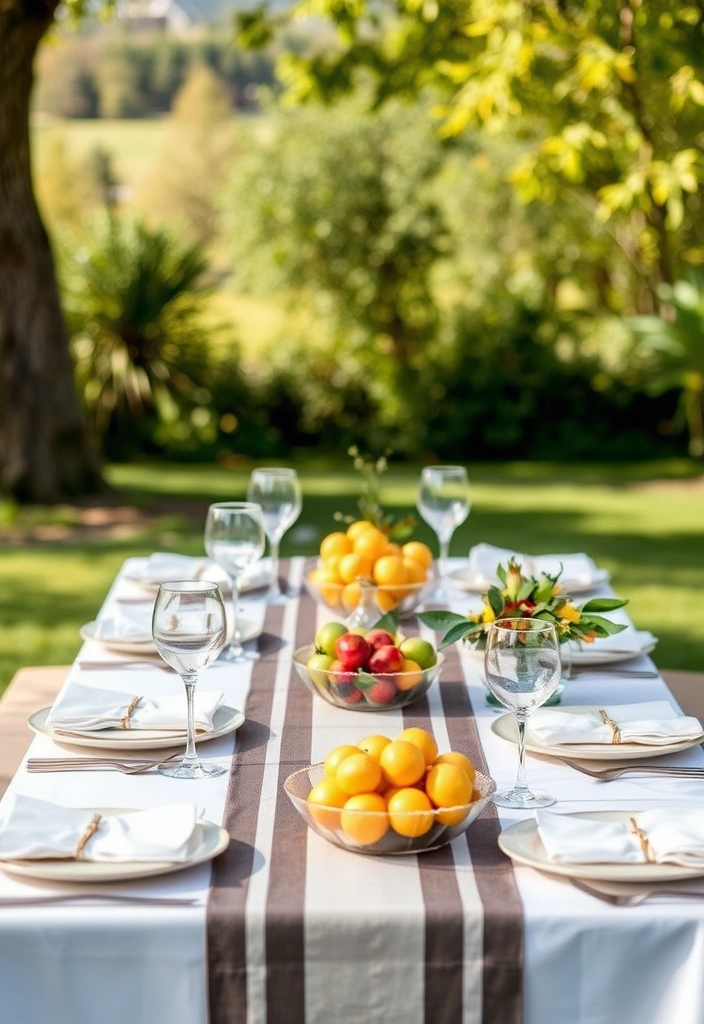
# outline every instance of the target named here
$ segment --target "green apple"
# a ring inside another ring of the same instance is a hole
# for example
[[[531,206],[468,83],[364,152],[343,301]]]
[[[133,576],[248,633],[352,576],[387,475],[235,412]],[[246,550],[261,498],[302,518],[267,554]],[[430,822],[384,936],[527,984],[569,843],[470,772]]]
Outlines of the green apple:
[[[411,660],[415,662],[424,670],[429,668],[435,665],[437,661],[437,654],[431,643],[418,637],[408,637],[401,642],[400,650],[405,659]]]
[[[328,671],[334,662],[334,658],[326,654],[314,653],[307,663],[307,667],[311,680],[318,689],[325,692],[329,689]]]
[[[348,632],[347,627],[340,623],[336,622],[331,622],[322,626],[316,634],[314,643],[316,650],[319,654],[324,654],[330,656],[333,660],[335,657],[335,644],[337,640]]]

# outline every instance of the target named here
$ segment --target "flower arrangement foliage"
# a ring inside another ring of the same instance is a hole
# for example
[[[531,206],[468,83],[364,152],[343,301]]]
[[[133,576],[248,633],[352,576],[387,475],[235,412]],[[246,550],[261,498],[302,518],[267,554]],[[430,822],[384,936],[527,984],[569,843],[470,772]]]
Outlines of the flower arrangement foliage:
[[[512,558],[507,566],[499,565],[496,572],[503,586],[491,586],[483,598],[482,610],[465,616],[448,611],[434,611],[422,613],[418,616],[425,624],[438,631],[446,630],[438,648],[446,647],[460,640],[473,644],[480,649],[484,647],[488,628],[493,621],[502,618],[537,618],[553,623],[560,643],[570,640],[592,643],[595,639],[617,634],[627,627],[613,622],[599,614],[623,607],[628,601],[617,598],[594,598],[579,606],[575,605],[558,583],[560,573],[553,575],[543,573],[536,577],[523,575],[519,564]]]
[[[388,468],[388,458],[391,453],[389,449],[377,459],[368,454],[361,453],[357,446],[353,445],[348,450],[348,455],[352,458],[354,468],[362,477],[362,491],[357,503],[361,518],[370,522],[388,536],[390,541],[399,542],[407,540],[412,534],[415,524],[415,517],[411,515],[395,518],[384,511],[380,499],[380,478]],[[353,522],[356,517],[337,512],[334,515],[335,521],[347,525]]]

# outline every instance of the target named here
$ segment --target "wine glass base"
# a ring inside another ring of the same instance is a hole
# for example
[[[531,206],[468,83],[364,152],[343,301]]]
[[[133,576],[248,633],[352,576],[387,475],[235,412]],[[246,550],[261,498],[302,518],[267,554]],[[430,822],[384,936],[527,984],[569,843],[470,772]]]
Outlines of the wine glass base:
[[[535,792],[528,790],[518,790],[514,788],[495,793],[492,798],[495,805],[501,807],[530,810],[550,806],[556,802],[556,798],[544,792]]]
[[[170,763],[159,766],[157,770],[161,774],[169,777],[181,779],[197,779],[221,776],[229,770],[224,766],[198,764],[194,766],[181,762],[176,764]]]
[[[221,662],[234,663],[243,663],[251,659],[247,657],[247,653],[243,648],[235,649],[228,647],[222,651],[217,660]]]

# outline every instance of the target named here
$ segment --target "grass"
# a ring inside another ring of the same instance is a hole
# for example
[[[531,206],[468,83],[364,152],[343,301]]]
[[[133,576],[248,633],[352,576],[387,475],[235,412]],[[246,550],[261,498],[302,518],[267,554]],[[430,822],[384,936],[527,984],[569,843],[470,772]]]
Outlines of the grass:
[[[535,553],[585,550],[611,572],[617,593],[629,599],[629,610],[638,627],[652,630],[661,638],[656,657],[662,667],[704,670],[704,618],[698,613],[704,555],[704,478],[700,465],[684,460],[612,466],[540,464],[481,465],[469,468],[473,486],[473,511],[454,536],[452,554],[465,555],[470,545],[482,540]],[[122,504],[142,511],[139,519],[108,531],[88,528],[75,535],[81,512],[69,509],[20,511],[0,505],[0,541],[8,539],[0,558],[0,691],[21,665],[69,663],[79,649],[78,627],[94,617],[123,558],[157,549],[202,553],[202,519],[208,501],[243,497],[251,466],[233,471],[217,467],[153,463],[112,467],[108,474]],[[346,463],[305,457],[296,463],[304,489],[304,510],[298,523],[284,539],[283,554],[314,554],[323,535],[334,528],[334,511],[354,512],[359,480]],[[413,508],[418,466],[393,466],[385,478],[382,497],[387,508],[400,514]],[[430,530],[420,522],[416,536],[434,544]]]

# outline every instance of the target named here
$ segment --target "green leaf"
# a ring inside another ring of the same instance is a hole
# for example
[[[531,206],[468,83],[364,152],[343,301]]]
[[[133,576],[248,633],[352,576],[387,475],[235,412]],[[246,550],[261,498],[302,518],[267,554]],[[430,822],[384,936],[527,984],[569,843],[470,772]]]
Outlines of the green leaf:
[[[586,620],[590,627],[600,632],[601,635],[608,636],[614,635],[621,632],[628,627],[622,624],[617,624],[599,615],[588,615]]]
[[[375,684],[376,680],[374,676],[368,673],[360,671],[354,676],[354,685],[358,687],[360,690],[365,691],[371,688]]]
[[[497,617],[501,615],[503,611],[505,603],[504,598],[501,592],[498,588],[492,586],[489,589],[487,595],[487,599],[494,613]]]
[[[449,646],[475,632],[481,632],[482,628],[477,624],[466,621],[463,623],[457,623],[455,626],[451,627],[442,639],[439,645],[439,649]]]
[[[629,602],[618,598],[595,598],[588,601],[578,609],[583,613],[604,612],[614,610],[623,607]]]
[[[446,630],[452,626],[460,623],[467,624],[469,620],[466,617],[450,611],[441,610],[439,611],[431,611],[419,613],[417,617],[422,623],[437,631]]]
[[[507,582],[506,568],[501,564],[499,564],[496,569],[496,573],[498,577],[505,587]]]
[[[386,613],[374,624],[373,629],[378,629],[385,630],[391,633],[395,634],[399,628],[400,620],[398,612],[394,609],[393,609]]]
[[[526,579],[519,589],[516,598],[516,602],[520,603],[522,601],[530,597],[534,587],[534,581],[531,579]]]

